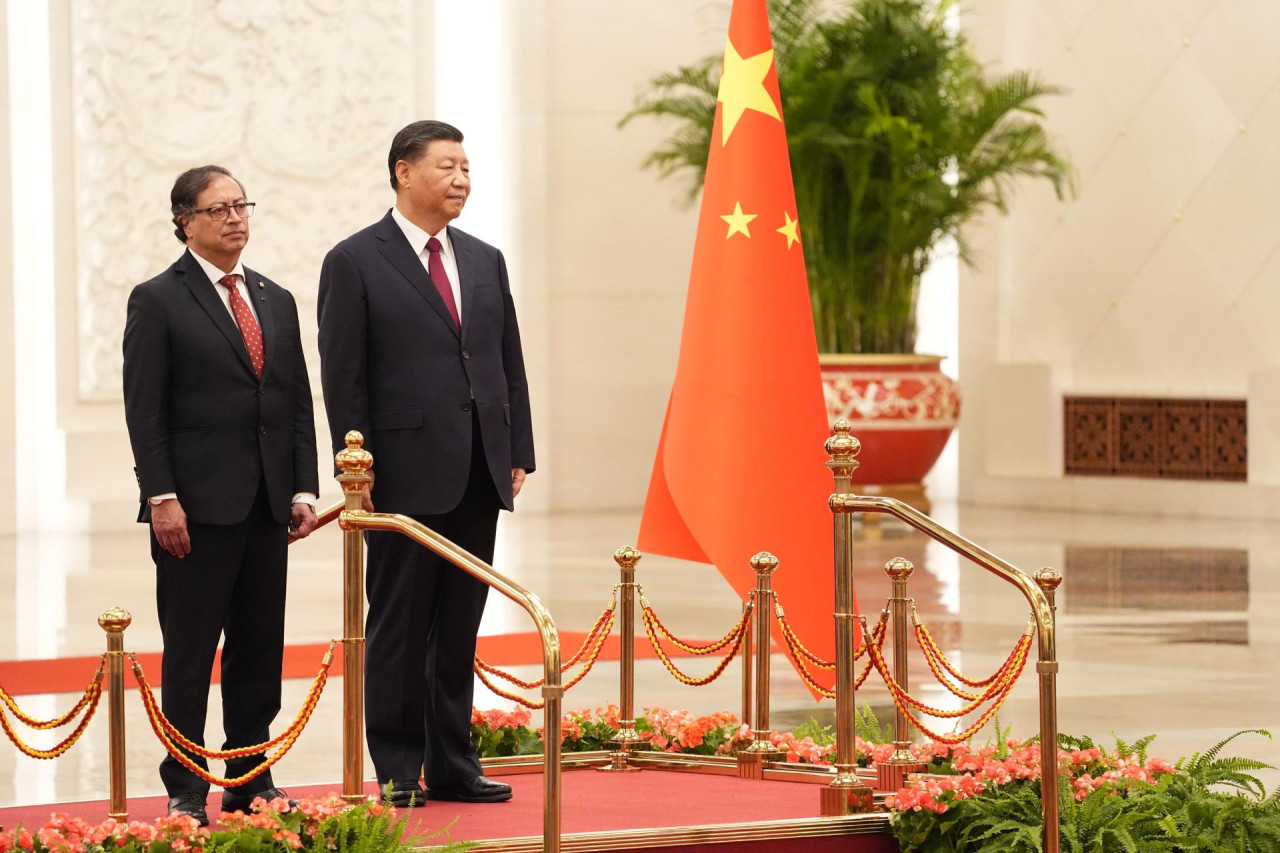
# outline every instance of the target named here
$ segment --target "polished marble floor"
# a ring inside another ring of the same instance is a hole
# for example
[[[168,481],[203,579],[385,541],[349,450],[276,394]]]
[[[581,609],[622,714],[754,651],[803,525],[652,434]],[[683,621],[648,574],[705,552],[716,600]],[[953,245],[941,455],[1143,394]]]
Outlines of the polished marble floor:
[[[1265,523],[969,508],[941,503],[933,508],[937,520],[1029,572],[1051,565],[1066,577],[1058,598],[1061,730],[1104,739],[1159,733],[1151,752],[1171,759],[1207,747],[1240,728],[1277,728],[1276,698],[1280,695],[1280,527]],[[16,537],[0,541],[0,661],[100,654],[105,644],[95,617],[108,606],[123,606],[135,616],[125,644],[132,651],[158,651],[151,567],[142,528],[125,533]],[[921,614],[949,655],[967,674],[985,676],[1003,661],[1027,621],[1027,608],[1013,588],[911,531],[889,522],[862,528],[858,537],[858,592],[863,610],[873,618],[889,588],[880,567],[892,556],[905,556],[918,566],[912,589]],[[635,538],[639,511],[505,516],[497,565],[544,598],[561,629],[586,631],[601,612],[616,578],[612,552]],[[67,755],[51,763],[27,759],[11,747],[0,748],[0,805],[103,798],[108,781],[105,711]],[[718,638],[737,619],[740,605],[714,568],[651,556],[641,562],[638,578],[666,624],[681,637]],[[287,630],[290,643],[321,643],[340,633],[340,535],[332,526],[298,546],[291,559]],[[279,785],[340,780],[341,692],[337,680],[331,682],[310,726],[274,774]],[[736,667],[709,688],[687,688],[677,684],[655,660],[637,665],[637,704],[680,707],[700,712],[741,707]],[[128,694],[128,783],[131,796],[160,792],[155,768],[162,754],[132,693]],[[781,657],[775,657],[772,707],[776,728],[831,714],[830,703],[816,705]],[[617,662],[603,662],[565,698],[567,709],[617,701]],[[1037,724],[1035,676],[1029,667],[999,718],[1021,736],[1033,734]],[[530,630],[519,608],[494,596],[486,617],[486,634]],[[22,708],[37,716],[53,716],[75,700],[64,694],[20,697]],[[1242,750],[1280,766],[1280,743],[1255,736],[1241,744]],[[310,682],[287,681],[281,725],[295,713]],[[926,688],[923,663],[911,673],[922,699],[944,702],[939,691]],[[877,709],[889,707],[883,684],[859,692]],[[218,742],[217,697],[213,697],[208,740]],[[480,707],[510,707],[480,690]],[[30,737],[36,745],[53,742],[41,735]],[[515,669],[530,678],[533,667]]]

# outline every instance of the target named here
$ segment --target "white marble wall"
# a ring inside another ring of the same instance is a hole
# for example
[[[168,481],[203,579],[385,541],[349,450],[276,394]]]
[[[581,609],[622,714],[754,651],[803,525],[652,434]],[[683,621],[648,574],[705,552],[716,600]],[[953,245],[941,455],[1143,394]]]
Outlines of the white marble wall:
[[[11,264],[12,254],[11,188],[10,177],[8,63],[7,6],[0,2],[0,68],[5,70],[6,80],[0,87],[0,265]],[[16,403],[12,379],[15,359],[12,345],[0,347],[0,386],[6,390],[0,396],[0,433],[12,438],[16,430]],[[15,530],[16,487],[15,468],[11,463],[2,466],[4,474],[0,481],[0,535],[11,533]],[[0,341],[13,341],[13,287],[0,291]],[[10,277],[0,273],[5,280]]]
[[[131,0],[62,0],[53,4],[55,161],[68,166],[55,177],[58,252],[60,420],[67,431],[68,493],[96,508],[92,523],[100,528],[118,526],[135,500],[120,396],[120,345],[127,295],[133,285],[165,269],[182,251],[169,223],[168,193],[178,172],[210,161],[231,168],[257,203],[251,244],[243,260],[293,291],[303,318],[314,318],[318,270],[324,254],[333,243],[381,216],[392,200],[384,164],[390,136],[429,102],[429,50],[419,49],[432,4],[400,0],[283,0],[267,4],[222,0],[189,0],[160,4]],[[304,337],[317,394],[319,365],[314,322],[304,322]],[[321,448],[329,446],[321,410],[317,411]]]
[[[655,0],[645,3],[603,3],[596,0],[547,0],[547,274],[549,301],[550,443],[554,458],[552,505],[558,508],[639,507],[643,501],[676,361],[696,223],[696,207],[683,204],[686,185],[658,181],[655,172],[638,168],[647,153],[658,145],[670,126],[640,119],[620,131],[616,126],[650,76],[723,50],[729,4],[701,4],[678,0]]]
[[[966,0],[961,20],[984,58],[1000,67],[1030,67],[1072,93],[1045,102],[1048,124],[1067,146],[1079,171],[1078,197],[1061,203],[1044,186],[1019,192],[1012,216],[979,234],[980,268],[965,274],[962,284],[962,366],[971,415],[962,432],[962,493],[970,499],[1072,505],[1093,499],[1119,508],[1208,512],[1280,513],[1264,483],[1278,478],[1253,462],[1277,456],[1257,444],[1268,436],[1252,429],[1250,485],[1079,481],[1046,473],[1043,435],[1010,436],[1004,424],[1028,406],[1037,418],[1053,415],[1063,392],[1208,397],[1250,397],[1251,418],[1275,411],[1274,402],[1250,395],[1251,375],[1280,368],[1280,341],[1271,329],[1280,312],[1280,234],[1274,214],[1280,174],[1280,6],[1269,0],[1064,0],[1044,4],[1013,0]],[[1041,364],[1043,382],[1030,389],[1017,384],[1029,376],[1008,367]]]

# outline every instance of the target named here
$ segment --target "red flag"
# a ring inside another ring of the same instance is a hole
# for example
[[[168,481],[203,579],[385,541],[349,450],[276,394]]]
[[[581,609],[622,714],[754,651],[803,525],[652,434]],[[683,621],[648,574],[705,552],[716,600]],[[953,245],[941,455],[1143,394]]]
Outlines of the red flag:
[[[812,651],[826,659],[834,658],[832,518],[826,502],[834,487],[823,448],[828,429],[790,166],[765,0],[736,0],[732,10],[690,278],[678,365],[643,514],[638,545],[639,549],[714,565],[744,599],[756,582],[748,561],[758,551],[769,551],[780,559],[772,583],[798,636]],[[829,687],[834,673],[814,673]]]

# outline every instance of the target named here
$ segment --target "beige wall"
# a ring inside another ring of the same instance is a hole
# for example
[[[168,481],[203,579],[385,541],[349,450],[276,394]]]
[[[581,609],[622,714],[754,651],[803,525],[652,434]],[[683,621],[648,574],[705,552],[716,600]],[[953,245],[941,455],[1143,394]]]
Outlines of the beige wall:
[[[1280,479],[1264,445],[1278,405],[1268,378],[1280,365],[1280,340],[1271,329],[1280,310],[1280,230],[1275,227],[1280,172],[1280,6],[1269,0],[1157,2],[1149,1],[1025,3],[1020,0],[967,0],[962,19],[984,58],[1003,68],[1030,67],[1072,93],[1045,102],[1048,123],[1067,145],[1079,171],[1079,197],[1062,204],[1043,186],[1018,193],[1013,215],[980,233],[980,269],[966,272],[961,291],[961,362],[969,407],[962,433],[962,494],[970,500],[1075,506],[1101,505],[1156,512],[1280,514],[1273,488]],[[1249,398],[1252,460],[1249,485],[1166,483],[1061,477],[1061,396],[1066,393]]]
[[[0,67],[4,73],[4,81],[0,85],[0,280],[12,281],[12,240],[9,123],[7,4],[0,3]],[[6,389],[0,396],[0,435],[14,436],[16,428],[13,374],[15,357],[13,345],[14,287],[0,289],[0,342],[6,342],[0,348],[0,388]],[[0,535],[12,533],[15,528],[15,468],[11,463],[0,466],[5,473],[0,483]]]
[[[1270,226],[1280,171],[1280,42],[1280,8],[1260,0],[1024,3],[1020,0],[968,0],[962,20],[984,57],[1005,66],[1030,65],[1074,92],[1049,104],[1049,121],[1070,147],[1080,171],[1080,197],[1061,205],[1043,187],[1020,193],[1013,216],[976,230],[981,269],[965,273],[961,296],[961,360],[968,409],[961,433],[962,490],[968,500],[1075,505],[1084,489],[1061,477],[1061,430],[1055,411],[1063,391],[1250,396],[1255,444],[1280,420],[1280,340],[1268,334],[1270,318],[1280,315],[1280,232]],[[232,57],[224,87],[206,91],[197,63],[164,34],[191,26],[196,3],[151,4],[129,0],[60,0],[53,4],[56,157],[73,165],[57,177],[60,422],[67,431],[68,494],[93,506],[96,527],[126,525],[134,498],[119,395],[119,337],[127,288],[171,261],[179,247],[165,234],[163,199],[174,173],[195,159],[228,161],[264,200],[251,259],[296,292],[304,315],[313,315],[318,264],[329,244],[379,215],[388,203],[380,172],[389,130],[430,111],[430,3],[350,4],[360,14],[290,18],[286,6],[264,6],[245,18],[220,5],[200,27],[216,55]],[[527,510],[638,507],[643,500],[678,348],[697,207],[682,206],[683,188],[638,167],[669,128],[650,120],[615,128],[649,76],[722,49],[729,5],[660,0],[637,5],[575,0],[502,0],[506,45],[509,256],[530,368],[540,468],[524,503]],[[1194,508],[1208,492],[1193,485],[1088,482],[1089,492],[1123,505],[1139,491],[1144,506]],[[1264,513],[1280,474],[1280,454],[1257,451],[1249,487],[1221,487],[1209,494]],[[151,9],[142,33],[116,27],[134,7]],[[120,208],[138,197],[159,200],[151,212]],[[0,374],[12,375],[11,353],[4,354]],[[386,78],[412,81],[401,88],[379,85]]]
[[[636,121],[620,132],[615,126],[650,76],[723,49],[728,12],[678,0],[623,4],[581,0],[547,0],[547,121],[546,202],[550,429],[548,437],[555,467],[547,472],[555,508],[638,507],[643,500],[675,367],[696,222],[696,207],[683,206],[684,185],[657,181],[655,173],[638,169],[646,154],[660,142],[667,128],[649,120]]]

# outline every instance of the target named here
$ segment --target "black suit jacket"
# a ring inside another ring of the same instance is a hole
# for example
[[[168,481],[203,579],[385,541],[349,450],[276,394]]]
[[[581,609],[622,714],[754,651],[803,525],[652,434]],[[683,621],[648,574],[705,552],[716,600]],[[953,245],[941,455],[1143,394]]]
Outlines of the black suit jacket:
[[[288,291],[246,267],[245,282],[262,330],[265,366],[261,382],[256,378],[240,331],[210,280],[191,253],[186,253],[162,274],[135,287],[129,298],[123,345],[125,410],[142,504],[139,521],[150,520],[147,497],[175,491],[190,522],[223,525],[244,521],[251,510],[263,478],[274,519],[287,524],[293,494],[319,491],[311,392],[300,337],[296,304]]]
[[[359,430],[374,458],[374,501],[380,511],[422,515],[446,513],[457,505],[466,489],[471,456],[473,406],[478,414],[487,465],[503,505],[512,509],[511,469],[516,466],[532,473],[535,466],[529,399],[519,333],[502,252],[454,227],[447,229],[459,270],[462,326],[458,331],[434,284],[389,211],[382,220],[339,243],[326,255],[321,272],[318,309],[324,397],[334,449],[342,449],[347,430]]]

